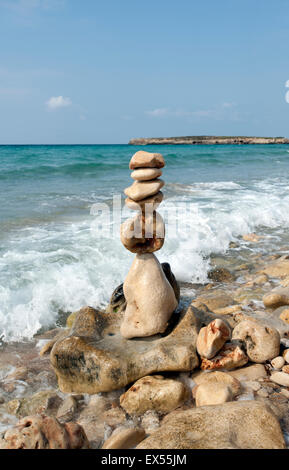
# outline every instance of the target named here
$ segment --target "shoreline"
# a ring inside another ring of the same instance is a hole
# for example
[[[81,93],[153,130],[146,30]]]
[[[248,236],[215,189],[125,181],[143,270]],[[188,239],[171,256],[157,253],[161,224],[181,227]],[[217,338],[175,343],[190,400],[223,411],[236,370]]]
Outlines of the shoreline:
[[[68,334],[70,328],[66,326],[35,335],[31,341],[2,344],[0,358],[0,434],[26,416],[42,414],[55,418],[61,423],[74,422],[83,427],[91,448],[101,448],[108,439],[114,439],[114,435],[126,429],[142,429],[148,436],[152,436],[171,413],[187,413],[196,410],[194,394],[200,375],[209,373],[196,368],[190,372],[167,372],[161,373],[165,380],[172,380],[183,384],[188,390],[188,398],[184,403],[180,403],[176,410],[168,413],[161,413],[155,410],[145,412],[137,417],[127,415],[121,405],[120,395],[128,393],[127,387],[100,393],[64,393],[60,391],[48,354],[56,340]],[[266,245],[266,237],[255,234],[249,234],[240,239],[240,243],[232,242],[229,250],[222,255],[212,255],[208,282],[203,284],[181,283],[181,302],[180,309],[186,309],[188,305],[202,313],[205,317],[220,318],[229,323],[232,329],[242,321],[251,318],[278,330],[281,338],[281,350],[289,347],[289,320],[281,320],[280,315],[289,307],[268,308],[262,303],[263,296],[270,293],[273,288],[289,285],[289,262],[284,250],[280,255]],[[242,388],[231,403],[258,406],[265,401],[268,407],[280,416],[283,434],[288,446],[289,424],[289,388],[271,380],[270,375],[275,372],[269,360],[260,365],[250,361],[244,366],[234,368],[233,372],[222,369],[229,374],[244,374],[241,383]],[[286,277],[268,271],[272,263],[286,263]],[[256,375],[252,377],[250,373],[252,367],[256,369]],[[252,248],[258,246],[259,252],[252,253]],[[73,319],[69,318],[67,324],[71,326]],[[247,254],[243,251],[246,246]]]

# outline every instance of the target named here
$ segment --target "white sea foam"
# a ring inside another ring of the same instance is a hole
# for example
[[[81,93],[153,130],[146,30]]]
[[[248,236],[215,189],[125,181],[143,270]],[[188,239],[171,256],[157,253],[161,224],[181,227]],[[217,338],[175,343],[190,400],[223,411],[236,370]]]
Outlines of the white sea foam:
[[[134,256],[123,248],[120,242],[117,230],[113,238],[97,238],[91,227],[93,216],[87,214],[87,219],[72,223],[47,223],[43,226],[29,227],[13,232],[9,239],[3,240],[0,255],[0,337],[6,341],[30,338],[42,327],[47,328],[55,324],[59,310],[74,311],[85,305],[100,306],[107,302],[113,290],[125,277]],[[245,233],[275,228],[281,234],[289,228],[289,184],[274,179],[261,182],[252,182],[247,186],[232,182],[226,183],[199,183],[186,186],[186,191],[174,190],[175,197],[168,197],[159,208],[167,223],[167,237],[163,248],[157,255],[161,262],[168,261],[179,280],[198,282],[205,282],[210,264],[209,256],[213,253],[225,253],[230,242]],[[179,211],[173,211],[175,201],[185,203]],[[178,222],[177,232],[173,233],[176,222]],[[126,211],[126,216],[131,216],[132,212]]]

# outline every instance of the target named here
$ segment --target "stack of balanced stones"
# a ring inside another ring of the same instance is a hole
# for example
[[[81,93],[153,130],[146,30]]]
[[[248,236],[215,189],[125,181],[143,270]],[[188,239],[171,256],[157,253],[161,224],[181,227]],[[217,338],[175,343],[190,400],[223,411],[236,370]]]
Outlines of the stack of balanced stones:
[[[138,151],[133,156],[128,167],[133,171],[131,176],[134,180],[133,184],[124,191],[127,197],[126,204],[129,208],[137,212],[136,216],[124,222],[121,226],[121,240],[126,249],[137,254],[123,285],[126,302],[126,308],[121,328],[121,335],[126,338],[151,336],[165,331],[170,317],[177,306],[175,294],[163,271],[162,267],[154,253],[163,246],[165,235],[165,227],[162,217],[156,211],[164,196],[160,190],[165,184],[159,177],[163,174],[161,168],[165,167],[165,161],[161,154]]]

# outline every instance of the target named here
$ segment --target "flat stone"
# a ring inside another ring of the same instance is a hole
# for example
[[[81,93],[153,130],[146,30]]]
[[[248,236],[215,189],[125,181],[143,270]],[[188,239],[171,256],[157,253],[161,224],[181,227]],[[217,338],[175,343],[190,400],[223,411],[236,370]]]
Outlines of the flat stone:
[[[118,389],[152,373],[170,371],[191,371],[197,367],[199,362],[196,352],[196,342],[199,326],[198,320],[190,307],[186,312],[176,313],[174,318],[179,318],[179,322],[166,337],[159,336],[129,340],[120,336],[120,325],[122,321],[123,313],[108,314],[89,307],[80,310],[77,315],[72,329],[66,333],[66,337],[56,342],[51,353],[51,362],[57,376],[60,390],[67,393],[72,392],[93,394]]]
[[[164,185],[164,181],[160,179],[154,179],[156,180],[146,181],[136,181],[130,186],[124,190],[125,195],[129,197],[131,199],[135,201],[139,201],[157,194]]]
[[[135,382],[133,386],[128,389],[120,398],[120,404],[128,414],[139,416],[150,410],[154,410],[160,413],[168,413],[184,403],[188,398],[188,391],[184,384],[178,381],[170,379],[165,379],[161,376],[146,376]]]
[[[156,168],[143,168],[135,170],[131,173],[131,177],[135,180],[140,181],[146,181],[155,179],[161,176],[162,175],[162,171],[160,169]]]
[[[201,366],[200,366],[202,370],[213,370],[224,369],[229,370],[234,369],[238,367],[242,367],[244,365],[248,362],[248,358],[244,351],[240,347],[238,344],[226,343],[220,351],[219,351],[218,355],[211,359],[202,358]]]
[[[102,447],[102,449],[132,449],[138,444],[145,438],[146,434],[144,430],[140,428],[117,428],[112,434],[105,442]]]
[[[278,420],[269,407],[262,402],[252,401],[240,401],[238,402],[231,402],[213,406],[205,406],[183,411],[174,411],[165,417],[160,428],[138,445],[136,449],[255,449],[285,449],[284,438]]]
[[[129,209],[134,210],[140,211],[148,213],[155,211],[163,200],[163,193],[160,191],[154,195],[150,197],[148,197],[137,202],[130,198],[125,198],[125,203]]]
[[[282,372],[285,372],[283,373],[289,374],[289,365],[287,364],[286,366],[285,364],[282,368]]]
[[[161,168],[165,166],[165,162],[163,157],[161,154],[155,153],[151,153],[144,151],[137,151],[133,156],[130,161],[129,167],[130,169],[145,168]]]

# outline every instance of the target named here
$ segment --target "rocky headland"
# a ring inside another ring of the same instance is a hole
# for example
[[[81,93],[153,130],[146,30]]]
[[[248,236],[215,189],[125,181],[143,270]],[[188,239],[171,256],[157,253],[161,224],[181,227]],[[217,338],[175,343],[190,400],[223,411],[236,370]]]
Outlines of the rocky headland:
[[[143,145],[174,144],[172,145],[181,144],[186,144],[191,145],[195,144],[200,145],[227,145],[264,144],[289,144],[289,139],[282,137],[266,137],[244,136],[182,136],[178,137],[140,138],[130,139],[129,144],[134,145]]]

